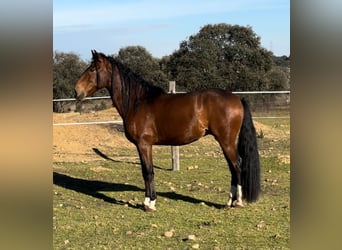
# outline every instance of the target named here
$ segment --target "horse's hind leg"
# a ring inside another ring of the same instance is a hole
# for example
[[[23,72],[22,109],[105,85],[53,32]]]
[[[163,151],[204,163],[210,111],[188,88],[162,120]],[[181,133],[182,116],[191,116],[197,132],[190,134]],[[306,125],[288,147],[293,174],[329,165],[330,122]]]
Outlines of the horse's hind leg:
[[[225,157],[227,161],[231,174],[231,187],[229,197],[227,204],[228,207],[234,206],[234,205],[238,207],[243,207],[242,197],[241,174],[241,167],[240,169],[241,159],[237,152],[237,146],[236,148],[235,140],[231,140],[226,143],[219,140],[218,141],[223,151]],[[236,137],[231,137],[234,138]]]
[[[232,177],[230,194],[229,195],[229,199],[226,206],[230,207],[234,206],[238,207],[242,207],[244,206],[242,200],[242,194],[241,175],[241,171],[240,167],[241,159],[238,155],[238,159],[236,163],[233,163],[229,160],[227,160],[229,165],[230,172]],[[237,202],[234,204],[235,200]]]

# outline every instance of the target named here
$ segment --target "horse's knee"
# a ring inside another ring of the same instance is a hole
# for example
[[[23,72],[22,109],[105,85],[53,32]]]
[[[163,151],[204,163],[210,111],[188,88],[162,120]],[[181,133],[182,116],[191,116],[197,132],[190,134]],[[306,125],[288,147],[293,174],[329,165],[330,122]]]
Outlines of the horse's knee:
[[[154,172],[152,167],[143,167],[142,170],[142,174],[145,181],[152,181],[154,176]]]

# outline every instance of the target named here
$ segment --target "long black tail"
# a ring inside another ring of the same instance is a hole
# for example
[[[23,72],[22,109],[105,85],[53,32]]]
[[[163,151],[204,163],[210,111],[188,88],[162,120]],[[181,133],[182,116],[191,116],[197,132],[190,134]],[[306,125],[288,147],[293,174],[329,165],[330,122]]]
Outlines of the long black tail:
[[[260,166],[258,149],[257,145],[257,141],[256,132],[252,119],[251,113],[248,104],[246,100],[242,99],[241,101],[243,105],[244,109],[244,114],[243,123],[240,131],[238,143],[238,150],[239,154],[242,159],[241,170],[241,174],[242,190],[244,199],[248,202],[253,202],[257,200],[260,192]]]

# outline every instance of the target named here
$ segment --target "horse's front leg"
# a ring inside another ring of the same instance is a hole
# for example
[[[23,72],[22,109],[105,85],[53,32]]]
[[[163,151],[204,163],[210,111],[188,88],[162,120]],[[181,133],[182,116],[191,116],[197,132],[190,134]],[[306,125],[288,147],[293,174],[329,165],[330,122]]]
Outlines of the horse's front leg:
[[[145,187],[145,194],[144,207],[145,211],[154,211],[156,210],[155,206],[156,200],[156,193],[154,183],[154,173],[153,169],[152,152],[152,145],[146,144],[140,144],[137,146],[141,163],[142,173],[144,179]]]

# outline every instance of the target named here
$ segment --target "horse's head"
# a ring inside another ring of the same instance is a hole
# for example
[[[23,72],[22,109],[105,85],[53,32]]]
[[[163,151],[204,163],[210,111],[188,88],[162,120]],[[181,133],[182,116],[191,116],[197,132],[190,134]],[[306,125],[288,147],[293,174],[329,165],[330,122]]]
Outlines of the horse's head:
[[[75,85],[75,95],[76,99],[81,100],[88,96],[92,95],[96,91],[105,87],[109,88],[111,83],[112,69],[110,60],[103,54],[99,53],[92,49],[92,60],[90,66],[84,71]]]

